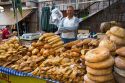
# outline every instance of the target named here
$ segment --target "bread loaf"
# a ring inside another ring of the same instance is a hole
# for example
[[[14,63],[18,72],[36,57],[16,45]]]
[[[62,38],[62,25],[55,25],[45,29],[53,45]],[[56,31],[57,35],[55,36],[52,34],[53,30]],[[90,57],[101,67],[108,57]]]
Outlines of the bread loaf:
[[[97,82],[89,79],[87,75],[85,75],[84,78],[84,83],[97,83]]]
[[[114,59],[111,55],[109,58],[103,61],[95,63],[92,63],[85,61],[85,64],[90,67],[94,69],[103,69],[108,68],[114,65]]]
[[[104,82],[100,82],[94,81],[89,79],[87,75],[85,75],[84,78],[84,83],[115,83],[115,82],[114,78],[113,80],[111,80]]]
[[[116,53],[120,56],[121,56],[125,57],[125,47],[122,47],[118,49],[117,48]]]
[[[88,78],[97,82],[104,82],[108,81],[113,80],[113,75],[111,74],[100,76],[98,76],[87,73]]]
[[[115,58],[115,66],[121,69],[125,69],[125,57],[123,57],[119,56]]]
[[[118,45],[125,45],[125,38],[122,38],[112,35],[110,36],[110,40],[117,44]]]
[[[86,69],[88,73],[92,74],[93,75],[105,75],[113,73],[112,72],[113,67],[112,69],[112,67],[104,69],[95,69],[88,67]]]
[[[110,31],[113,35],[123,38],[125,38],[125,29],[122,28],[117,26],[115,26],[111,28]]]
[[[113,42],[107,39],[103,39],[99,44],[99,47],[105,47],[109,49],[111,51],[115,51],[116,49],[116,44]]]
[[[93,63],[98,62],[99,62],[104,60],[108,58],[109,58],[110,53],[108,49],[103,47],[98,47],[100,48],[96,48],[91,50],[87,52],[85,56],[85,60],[89,62],[95,62]]]

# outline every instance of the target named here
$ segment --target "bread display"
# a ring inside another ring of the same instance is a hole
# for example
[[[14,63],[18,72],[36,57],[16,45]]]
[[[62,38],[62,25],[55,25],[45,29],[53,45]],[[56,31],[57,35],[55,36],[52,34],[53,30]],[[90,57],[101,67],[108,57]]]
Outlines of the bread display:
[[[120,47],[120,48],[116,50],[116,54],[119,56],[115,57],[115,61],[114,72],[115,79],[119,82],[117,83],[124,83],[125,81],[125,54],[124,56],[125,52],[125,47]]]
[[[61,36],[56,35],[53,33],[46,33],[41,36],[37,41],[30,43],[32,44],[28,47],[22,46],[19,42],[19,41],[15,39],[11,39],[8,41],[0,45],[0,66],[2,66],[14,69],[18,71],[27,72],[27,73],[31,73],[35,76],[39,76],[41,78],[48,78],[50,79],[59,81],[61,83],[115,83],[115,81],[113,75],[113,71],[124,78],[125,76],[125,64],[125,47],[121,47],[124,43],[124,39],[125,37],[123,37],[124,32],[123,28],[118,31],[122,33],[119,35],[117,34],[118,32],[114,34],[114,30],[110,29],[109,32],[108,37],[107,37],[101,40],[102,39],[95,39],[89,38],[82,40],[78,40],[74,41],[64,44],[64,43],[60,37]],[[120,47],[121,48],[117,48],[119,45]],[[116,37],[119,39],[114,39]],[[114,37],[112,40],[112,36]],[[111,56],[114,55],[116,56]]]
[[[109,49],[105,47],[101,46],[99,47],[98,47],[89,51],[85,54],[85,64],[87,67],[86,66],[87,73],[85,77],[84,75],[84,81],[85,79],[84,83],[92,83],[90,82],[95,83],[115,83],[114,78],[112,73],[114,62],[114,58],[111,56],[110,49]]]
[[[15,38],[12,38],[10,39],[4,43],[0,45],[0,66],[9,67],[10,69],[12,65],[13,66],[17,60],[18,60],[23,57],[26,53],[28,49],[27,47],[20,45],[19,40]]]
[[[114,42],[116,44],[117,48],[121,47],[125,45],[125,29],[121,27],[115,26],[113,27],[111,27],[109,31],[106,32],[106,35],[109,37],[110,41]]]

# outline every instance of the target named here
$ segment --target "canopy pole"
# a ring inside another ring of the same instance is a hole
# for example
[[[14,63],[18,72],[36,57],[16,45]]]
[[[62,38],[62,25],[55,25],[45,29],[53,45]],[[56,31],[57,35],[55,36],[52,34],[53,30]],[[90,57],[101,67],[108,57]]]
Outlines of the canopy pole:
[[[19,29],[18,18],[17,13],[17,9],[15,4],[15,0],[14,1],[14,6],[15,12],[16,24],[17,28],[16,26],[18,35],[19,42],[20,42],[20,38]]]

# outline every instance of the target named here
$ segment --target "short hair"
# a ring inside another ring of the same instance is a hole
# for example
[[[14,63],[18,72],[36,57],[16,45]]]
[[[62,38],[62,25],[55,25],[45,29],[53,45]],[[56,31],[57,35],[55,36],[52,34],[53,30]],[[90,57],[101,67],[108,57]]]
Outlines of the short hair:
[[[74,7],[70,5],[71,6],[67,6],[67,9],[70,8],[74,9]]]

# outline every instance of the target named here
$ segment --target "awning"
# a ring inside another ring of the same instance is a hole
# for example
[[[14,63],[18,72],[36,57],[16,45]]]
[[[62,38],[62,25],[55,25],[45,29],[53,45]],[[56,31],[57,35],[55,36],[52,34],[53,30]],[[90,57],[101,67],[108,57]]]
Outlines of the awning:
[[[0,14],[0,25],[12,25],[16,24],[16,18],[15,20],[13,11],[6,11],[1,13]],[[27,10],[23,10],[22,15],[22,17],[19,12],[18,10],[17,14],[18,18],[18,23],[20,21],[30,14],[32,11],[33,10],[29,9]]]

